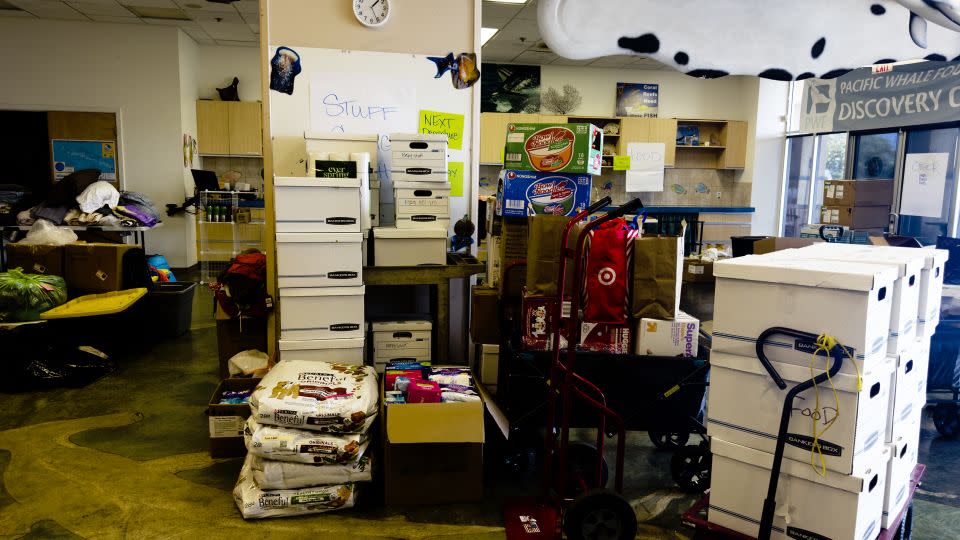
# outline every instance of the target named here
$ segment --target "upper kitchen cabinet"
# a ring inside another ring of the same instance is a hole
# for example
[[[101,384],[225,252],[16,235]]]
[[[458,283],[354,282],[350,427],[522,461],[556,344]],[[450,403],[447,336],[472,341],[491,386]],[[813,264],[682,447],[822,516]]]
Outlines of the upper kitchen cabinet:
[[[198,150],[200,155],[260,157],[262,153],[261,102],[228,102],[208,100],[199,100],[197,104]]]

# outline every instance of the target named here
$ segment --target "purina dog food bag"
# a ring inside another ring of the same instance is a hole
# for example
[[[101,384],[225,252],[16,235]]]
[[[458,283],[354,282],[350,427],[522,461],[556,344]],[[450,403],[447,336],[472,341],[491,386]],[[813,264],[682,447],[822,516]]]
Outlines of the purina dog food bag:
[[[251,463],[254,457],[248,454],[233,492],[235,501],[244,518],[251,519],[292,516],[319,513],[351,507],[355,504],[355,484],[349,483],[337,485],[327,485],[297,489],[266,490],[259,487],[254,480]]]
[[[251,464],[252,474],[257,486],[264,490],[273,489],[296,489],[313,486],[335,484],[345,484],[355,482],[367,482],[372,480],[371,457],[364,455],[357,460],[349,464],[326,465],[315,465],[267,460],[256,456],[252,457]],[[360,452],[364,451],[369,443],[364,443]]]
[[[244,431],[245,444],[249,452],[255,455],[272,460],[313,464],[341,464],[355,461],[361,454],[361,450],[366,448],[366,434],[328,434],[268,425],[261,425],[251,416],[247,421]]]
[[[366,431],[377,413],[378,403],[378,384],[375,369],[370,366],[356,366],[314,361],[285,361],[278,364],[265,375],[251,396],[250,403],[252,416],[260,424],[288,427],[331,433],[358,433]]]

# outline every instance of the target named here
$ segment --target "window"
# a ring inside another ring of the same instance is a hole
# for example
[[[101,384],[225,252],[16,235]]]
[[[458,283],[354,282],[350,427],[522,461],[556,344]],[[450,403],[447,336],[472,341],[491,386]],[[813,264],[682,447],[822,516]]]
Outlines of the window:
[[[853,179],[884,179],[893,180],[895,176],[898,148],[898,132],[865,134],[856,136],[856,149]]]
[[[823,202],[824,180],[837,180],[845,178],[845,170],[847,143],[848,137],[846,133],[835,133],[818,136],[817,153],[817,163],[816,176],[813,189],[813,210],[811,214],[813,222],[819,222],[820,210]]]
[[[783,235],[789,237],[799,237],[801,227],[808,223],[811,172],[813,168],[814,158],[814,136],[801,136],[787,138],[787,149],[784,197],[784,216]]]

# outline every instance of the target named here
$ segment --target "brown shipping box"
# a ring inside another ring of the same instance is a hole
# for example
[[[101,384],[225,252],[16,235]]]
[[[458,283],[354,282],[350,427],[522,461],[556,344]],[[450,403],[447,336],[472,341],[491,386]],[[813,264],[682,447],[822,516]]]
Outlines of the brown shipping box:
[[[64,267],[64,277],[71,296],[118,291],[123,287],[123,258],[126,252],[137,247],[133,245],[100,243],[74,243],[65,246]]]
[[[224,379],[229,375],[228,368],[229,359],[242,351],[251,350],[267,351],[267,319],[261,318],[244,317],[242,320],[238,318],[230,318],[218,305],[215,317],[216,321],[219,363],[219,376]]]
[[[64,276],[64,262],[65,250],[64,246],[46,245],[33,245],[14,243],[5,245],[7,261],[7,268],[22,268],[25,273]]]
[[[500,265],[499,290],[501,296],[514,297],[521,296],[525,283],[526,273],[526,267],[515,267],[509,271],[509,276],[505,276],[509,265],[513,262],[526,259],[527,255],[529,226],[527,218],[504,218],[498,243],[500,252]],[[507,282],[508,290],[504,289],[505,277]]]
[[[248,404],[227,405],[219,403],[224,391],[253,390],[261,379],[257,378],[228,378],[222,380],[210,398],[207,411],[209,427],[210,443],[210,454],[212,458],[240,457],[245,455],[247,450],[244,443],[243,431],[245,423],[250,415],[250,408]]]
[[[787,249],[792,249],[806,247],[813,244],[822,242],[822,240],[815,238],[770,237],[754,241],[754,247],[753,254],[756,255],[764,254]]]
[[[471,290],[471,312],[470,331],[473,342],[480,344],[500,344],[500,319],[499,298],[497,289],[491,287],[473,286]]]
[[[703,262],[698,259],[684,258],[682,280],[685,283],[711,283],[715,281],[713,274],[713,262]]]
[[[454,502],[474,502],[483,499],[483,482],[484,402],[403,404],[384,404],[383,389],[381,385],[381,415],[384,433],[384,496],[386,504],[440,504]]]
[[[892,204],[893,190],[893,181],[889,180],[829,180],[824,182],[824,195],[823,204],[827,206],[888,206]]]
[[[840,225],[854,229],[885,228],[889,223],[890,206],[823,206],[821,210],[821,224]]]

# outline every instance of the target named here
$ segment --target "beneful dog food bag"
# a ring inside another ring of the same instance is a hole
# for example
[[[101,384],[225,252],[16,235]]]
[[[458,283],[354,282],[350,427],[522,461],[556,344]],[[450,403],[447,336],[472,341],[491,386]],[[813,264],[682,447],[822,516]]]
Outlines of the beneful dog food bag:
[[[257,456],[273,460],[314,464],[342,464],[354,461],[361,455],[361,450],[366,448],[366,434],[347,434],[341,435],[320,433],[297,429],[258,424],[254,418],[250,416],[244,430],[245,443],[249,452]]]

